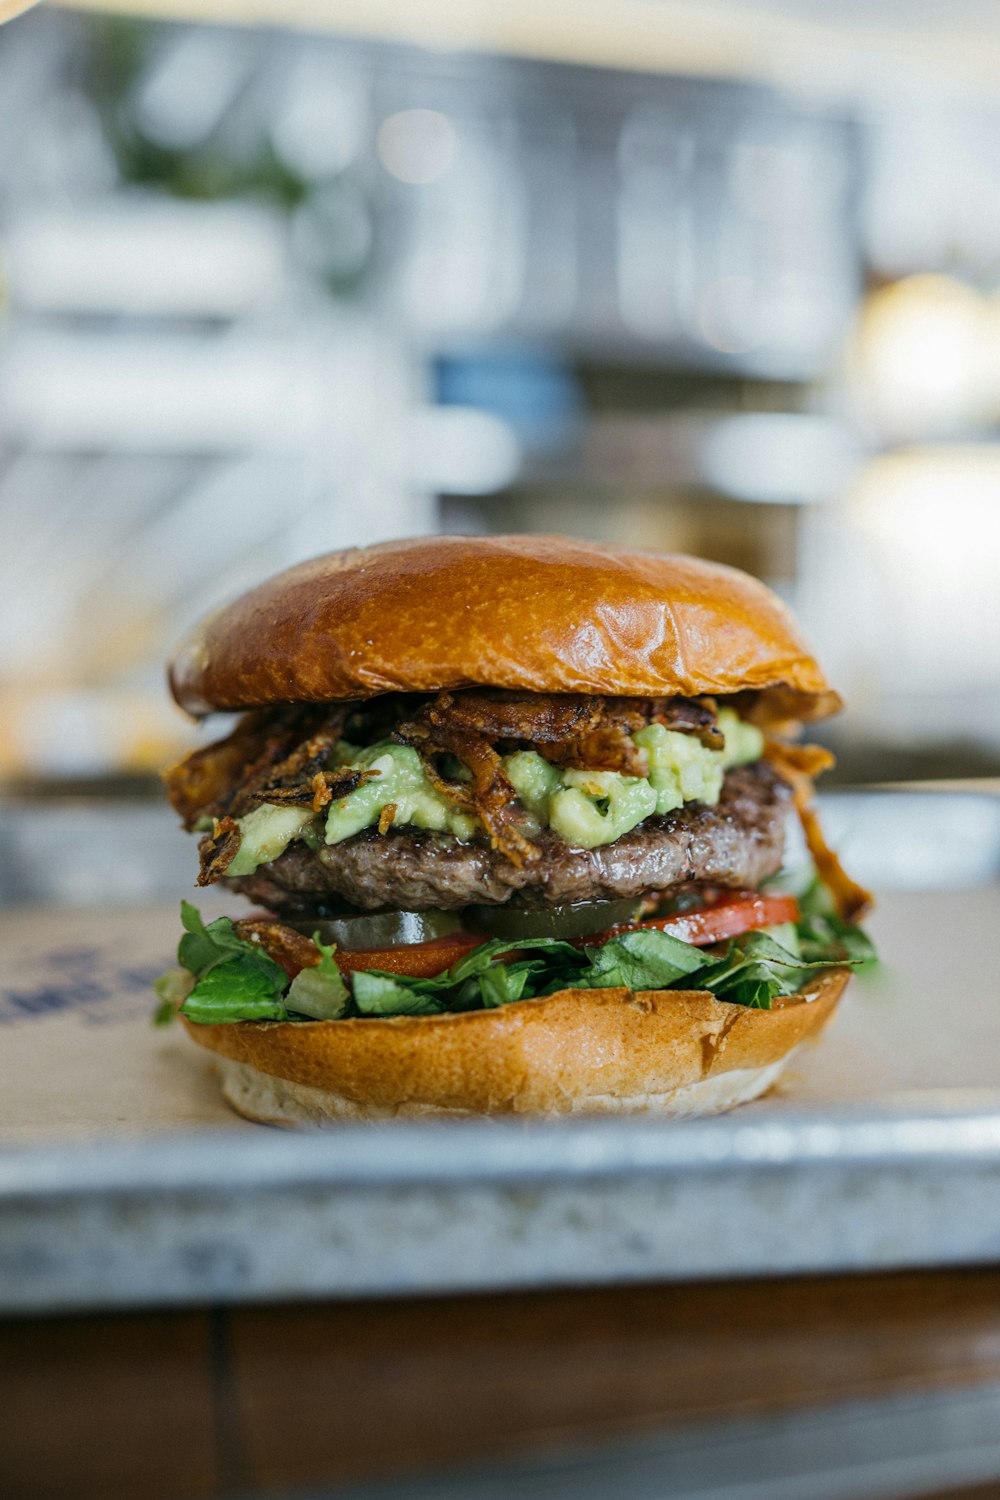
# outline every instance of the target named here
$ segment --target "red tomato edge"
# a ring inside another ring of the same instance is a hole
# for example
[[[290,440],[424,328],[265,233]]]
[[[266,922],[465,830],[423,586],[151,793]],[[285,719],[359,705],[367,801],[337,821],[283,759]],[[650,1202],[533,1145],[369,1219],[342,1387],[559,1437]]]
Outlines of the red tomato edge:
[[[651,929],[663,931],[695,946],[706,946],[751,931],[797,921],[799,916],[798,901],[791,895],[767,895],[743,893],[694,910],[612,928],[576,941],[580,945],[599,946],[626,931]],[[337,950],[335,960],[342,971],[379,970],[420,978],[436,977],[488,939],[474,934],[459,931],[424,943],[374,950]]]
[[[663,931],[695,946],[705,946],[752,931],[798,921],[799,911],[796,897],[788,895],[763,895],[755,893],[726,900],[693,910],[613,928],[586,940],[592,946],[598,946],[626,931],[648,929]]]

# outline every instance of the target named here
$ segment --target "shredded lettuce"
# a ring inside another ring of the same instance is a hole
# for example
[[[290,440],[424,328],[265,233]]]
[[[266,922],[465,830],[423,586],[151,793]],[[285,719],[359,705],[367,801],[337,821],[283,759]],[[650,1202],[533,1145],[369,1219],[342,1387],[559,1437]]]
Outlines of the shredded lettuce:
[[[334,947],[322,944],[317,932],[312,938],[321,956],[318,966],[301,970],[292,981],[286,998],[289,1009],[311,1019],[324,1020],[340,1019],[349,1013],[350,993],[334,958]]]
[[[666,933],[653,929],[638,929],[625,933],[597,948],[585,949],[589,968],[574,982],[577,988],[623,987],[636,991],[669,987],[682,979],[687,979],[705,968],[707,960],[703,950]]]
[[[153,990],[160,1002],[154,1014],[154,1024],[161,1026],[170,1023],[194,986],[195,976],[183,967],[172,967],[159,976],[153,983]]]
[[[337,967],[334,949],[314,939],[321,955],[318,966],[302,970],[293,980],[258,946],[241,939],[227,917],[205,925],[195,907],[182,902],[183,935],[178,950],[179,969],[169,970],[155,985],[161,1004],[155,1019],[166,1021],[178,1010],[193,1022],[212,1023],[252,1020],[335,1020],[351,1016],[372,1017],[431,1015],[492,1008],[569,989],[620,987],[635,991],[677,988],[706,990],[725,1001],[750,1008],[769,1009],[774,999],[798,991],[810,973],[835,965],[860,965],[874,959],[874,949],[865,932],[837,917],[829,895],[817,880],[802,897],[795,952],[766,931],[753,931],[706,950],[653,928],[639,928],[621,933],[599,947],[582,947],[547,938],[484,941],[439,977],[417,978],[371,970],[344,976]]]
[[[831,894],[819,876],[815,875],[805,891],[799,895],[800,920],[797,926],[800,950],[804,958],[822,958],[840,963],[868,963],[877,960],[875,948],[867,934],[861,927],[844,920],[837,912]]]
[[[193,1021],[205,1023],[225,1022],[236,1019],[283,1020],[290,1018],[283,998],[288,986],[288,975],[261,948],[240,938],[229,918],[220,917],[206,926],[199,912],[191,903],[184,901],[181,905],[181,920],[185,930],[178,947],[178,964],[193,976],[194,984],[178,1009]]]

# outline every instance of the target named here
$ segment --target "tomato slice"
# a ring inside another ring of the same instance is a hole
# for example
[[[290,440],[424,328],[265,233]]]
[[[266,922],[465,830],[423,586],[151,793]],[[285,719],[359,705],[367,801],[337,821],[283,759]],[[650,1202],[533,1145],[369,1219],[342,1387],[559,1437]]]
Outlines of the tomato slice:
[[[646,928],[660,930],[696,946],[706,946],[751,931],[797,921],[800,915],[796,897],[788,895],[762,895],[758,893],[741,893],[709,906],[694,910],[651,919],[608,930],[588,940],[590,946],[598,946],[625,931]]]
[[[349,972],[360,970],[377,970],[404,975],[413,978],[431,978],[441,974],[469,952],[483,943],[484,937],[478,935],[458,931],[424,942],[374,950],[335,950],[335,961],[340,969]]]
[[[598,946],[623,932],[643,928],[657,929],[697,946],[706,946],[749,931],[798,921],[799,912],[796,898],[786,895],[763,895],[752,893],[741,893],[699,909],[612,928],[578,941],[579,945]],[[379,970],[415,978],[437,977],[486,940],[481,934],[457,931],[426,942],[369,950],[335,950],[337,965],[346,972],[361,970]]]

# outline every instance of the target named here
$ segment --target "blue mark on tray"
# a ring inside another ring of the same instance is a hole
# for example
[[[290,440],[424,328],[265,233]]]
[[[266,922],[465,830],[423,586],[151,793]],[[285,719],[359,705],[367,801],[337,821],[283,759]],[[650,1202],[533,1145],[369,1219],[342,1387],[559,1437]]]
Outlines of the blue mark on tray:
[[[42,1019],[60,1013],[73,1013],[90,1024],[106,1024],[130,1015],[152,1012],[156,1002],[150,986],[166,966],[165,962],[154,965],[117,964],[98,948],[75,947],[51,951],[45,957],[46,973],[33,982],[5,985],[0,991],[0,1025]]]

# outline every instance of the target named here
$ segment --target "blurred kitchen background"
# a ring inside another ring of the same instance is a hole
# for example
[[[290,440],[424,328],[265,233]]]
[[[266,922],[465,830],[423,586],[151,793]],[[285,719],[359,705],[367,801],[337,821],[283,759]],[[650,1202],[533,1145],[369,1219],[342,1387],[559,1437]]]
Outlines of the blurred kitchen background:
[[[791,601],[850,708],[826,733],[846,784],[997,777],[1000,752],[1000,8],[990,0],[884,0],[873,12],[852,0],[491,0],[220,0],[114,4],[32,9],[0,32],[0,901],[142,899],[191,885],[192,853],[158,800],[156,770],[202,737],[166,699],[163,658],[194,618],[275,569],[322,550],[412,533],[552,530],[710,556],[757,572]],[[103,856],[95,831],[126,810],[129,833],[114,861]]]

